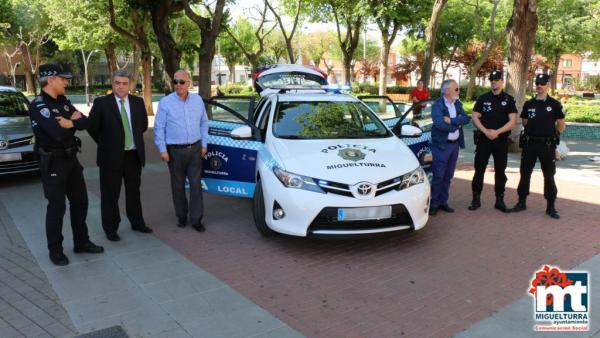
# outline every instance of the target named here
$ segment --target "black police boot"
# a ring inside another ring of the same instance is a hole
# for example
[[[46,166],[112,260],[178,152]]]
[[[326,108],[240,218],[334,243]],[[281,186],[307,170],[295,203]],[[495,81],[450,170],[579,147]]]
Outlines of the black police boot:
[[[560,215],[558,211],[555,208],[555,201],[553,200],[549,200],[548,199],[547,204],[546,214],[550,216],[551,218],[556,219],[560,219]]]
[[[507,212],[507,208],[504,201],[504,194],[502,193],[498,193],[500,194],[496,194],[496,201],[494,207],[495,208],[503,212]]]
[[[74,252],[77,253],[91,253],[95,254],[102,253],[104,252],[104,248],[101,246],[99,246],[88,240],[86,243],[77,244],[74,248]]]
[[[518,212],[526,210],[526,199],[524,198],[519,198],[519,199],[518,203],[513,206],[514,207],[509,210],[512,212]]]
[[[50,250],[49,255],[49,257],[53,264],[57,265],[58,266],[65,266],[69,264],[69,261],[67,257],[63,252],[62,250]]]
[[[480,208],[481,206],[480,195],[481,194],[477,192],[473,192],[473,195],[471,203],[468,208],[468,210],[476,210]]]

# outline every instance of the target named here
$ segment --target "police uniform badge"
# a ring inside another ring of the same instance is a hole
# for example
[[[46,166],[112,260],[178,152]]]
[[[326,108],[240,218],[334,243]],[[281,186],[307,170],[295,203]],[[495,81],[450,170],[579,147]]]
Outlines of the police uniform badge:
[[[40,113],[43,117],[48,118],[50,117],[50,112],[48,108],[42,108],[40,111]]]
[[[546,109],[548,112],[552,111],[552,107],[551,106],[547,106],[549,107],[546,107]]]
[[[506,101],[502,101],[501,104],[502,106],[506,106],[507,104],[507,102]]]
[[[59,110],[55,108],[54,109],[53,107],[52,112],[58,115],[60,114]]]
[[[69,106],[68,105],[64,105],[64,110],[67,112],[69,112]]]

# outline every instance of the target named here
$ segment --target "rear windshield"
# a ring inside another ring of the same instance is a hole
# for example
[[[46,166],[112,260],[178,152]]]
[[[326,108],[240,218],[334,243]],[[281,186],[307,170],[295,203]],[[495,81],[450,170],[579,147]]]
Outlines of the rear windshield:
[[[327,83],[326,79],[319,75],[300,72],[282,72],[259,76],[256,83],[263,89],[270,88],[296,87],[309,88],[321,88],[322,85],[326,85]]]
[[[17,92],[0,92],[0,117],[11,117],[28,116],[28,101],[21,93]]]

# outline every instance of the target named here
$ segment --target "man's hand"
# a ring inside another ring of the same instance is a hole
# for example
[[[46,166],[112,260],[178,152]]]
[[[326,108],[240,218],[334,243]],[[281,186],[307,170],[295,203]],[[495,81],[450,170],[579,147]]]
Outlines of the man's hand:
[[[201,157],[205,157],[207,153],[207,148],[203,147],[201,149]]]
[[[169,162],[170,158],[168,152],[162,152],[160,155],[162,161],[167,162]]]
[[[447,124],[451,124],[451,120],[450,117],[446,116],[444,116],[444,122]]]
[[[61,127],[65,129],[70,129],[74,127],[73,123],[71,120],[58,116],[60,117],[56,117],[56,119]]]
[[[498,130],[494,130],[488,129],[488,133],[486,135],[490,140],[494,140],[498,138],[499,134]]]
[[[82,117],[82,113],[78,111],[75,111],[71,116],[71,120],[74,121],[72,120],[77,120],[81,118]]]

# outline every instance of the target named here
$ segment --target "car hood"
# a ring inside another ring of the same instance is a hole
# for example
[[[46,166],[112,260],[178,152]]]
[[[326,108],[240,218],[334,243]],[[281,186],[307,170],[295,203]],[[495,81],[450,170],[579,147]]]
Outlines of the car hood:
[[[276,139],[273,144],[284,170],[309,177],[349,184],[353,184],[363,181],[376,183],[402,175],[418,167],[419,163],[410,149],[396,137],[375,139],[347,139],[325,140],[298,140]]]
[[[29,117],[25,116],[23,117],[0,117],[0,138],[7,139],[14,139],[26,137],[34,135],[32,131]]]

